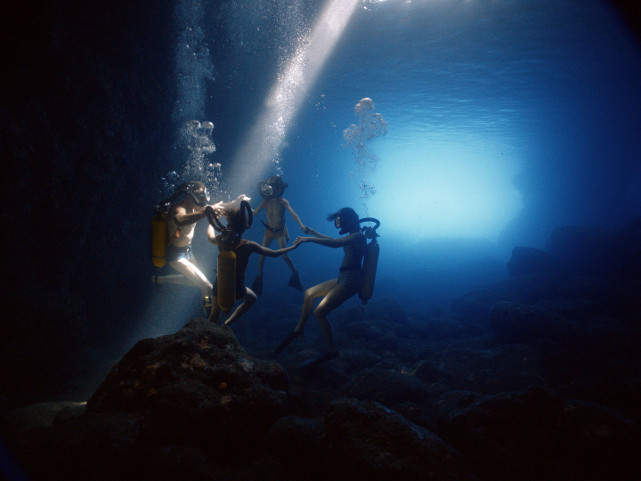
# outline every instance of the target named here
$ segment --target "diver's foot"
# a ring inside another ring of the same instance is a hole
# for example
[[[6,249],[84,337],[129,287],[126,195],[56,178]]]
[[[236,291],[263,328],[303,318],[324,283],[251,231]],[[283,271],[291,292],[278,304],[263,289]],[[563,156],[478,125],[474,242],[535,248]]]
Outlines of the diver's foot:
[[[201,304],[205,313],[205,317],[208,318],[210,317],[213,305],[212,297],[210,296],[206,296],[202,298],[201,299]]]
[[[290,277],[288,285],[300,291],[303,291],[303,288],[299,278],[298,272],[296,270]]]
[[[297,367],[303,368],[319,364],[339,357],[339,352],[334,350],[315,358],[310,359],[302,363]]]
[[[253,282],[251,289],[255,294],[259,296],[262,295],[263,283],[263,279],[262,275],[258,275]]]
[[[292,341],[298,337],[302,337],[304,333],[304,331],[293,331],[284,339],[274,352],[275,356],[281,353]]]

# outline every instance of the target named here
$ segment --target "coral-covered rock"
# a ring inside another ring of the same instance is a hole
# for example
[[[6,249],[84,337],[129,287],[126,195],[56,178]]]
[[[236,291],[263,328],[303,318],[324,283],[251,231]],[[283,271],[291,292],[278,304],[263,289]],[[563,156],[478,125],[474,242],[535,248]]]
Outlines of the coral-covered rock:
[[[207,448],[221,456],[233,457],[236,453],[250,453],[281,412],[285,404],[289,378],[277,362],[254,359],[240,347],[231,330],[197,318],[175,334],[141,341],[134,346],[113,369],[88,402],[89,412],[103,412],[118,411],[144,414],[145,418],[139,441],[144,444],[155,445],[187,444]]]

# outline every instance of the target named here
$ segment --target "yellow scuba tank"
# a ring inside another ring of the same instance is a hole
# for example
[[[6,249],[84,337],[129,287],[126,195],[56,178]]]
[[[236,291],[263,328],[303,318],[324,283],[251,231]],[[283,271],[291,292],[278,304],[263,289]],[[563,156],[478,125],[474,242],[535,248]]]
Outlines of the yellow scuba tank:
[[[376,238],[378,237],[376,230],[380,224],[378,220],[371,218],[363,218],[358,222],[368,221],[372,221],[378,224],[374,227],[362,228],[367,237],[371,239],[366,247],[363,259],[362,276],[362,285],[359,294],[362,304],[366,304],[373,294],[380,248]]]
[[[152,262],[155,267],[162,268],[166,263],[166,255],[168,240],[168,231],[167,214],[160,211],[156,211],[152,219]]]
[[[234,251],[230,250],[221,250],[218,256],[217,269],[217,304],[222,310],[226,312],[232,309],[236,301],[236,255]]]

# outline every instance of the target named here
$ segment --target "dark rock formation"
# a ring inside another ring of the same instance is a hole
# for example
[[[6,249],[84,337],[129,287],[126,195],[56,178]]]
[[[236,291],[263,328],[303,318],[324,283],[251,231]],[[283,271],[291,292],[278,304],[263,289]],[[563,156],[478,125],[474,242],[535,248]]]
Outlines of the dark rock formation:
[[[350,383],[345,386],[344,391],[347,396],[354,397],[360,399],[374,400],[389,407],[404,401],[420,402],[424,402],[428,400],[429,392],[424,383],[417,378],[413,376],[393,370],[375,369],[365,369],[353,378]]]
[[[471,480],[476,479],[459,454],[432,432],[411,423],[397,413],[389,410],[374,401],[359,401],[350,399],[333,402],[329,407],[324,418],[325,432],[324,442],[329,466],[342,466],[340,470],[331,469],[332,479],[343,480],[365,479],[370,480]]]
[[[578,334],[578,326],[574,323],[555,313],[529,305],[518,304],[509,302],[500,302],[492,306],[490,314],[491,320],[490,324],[493,332],[500,342],[509,343],[516,343],[529,342],[541,339],[548,339],[564,341],[574,340]]]
[[[638,425],[615,412],[599,406],[565,398],[543,388],[532,388],[521,391],[501,394],[483,399],[452,415],[445,439],[458,448],[480,478],[488,481],[515,479],[530,480],[563,479],[601,480],[606,479],[630,480],[638,479],[641,469],[638,454],[641,444]]]
[[[559,267],[556,261],[548,252],[538,249],[529,247],[517,246],[512,251],[512,255],[506,266],[509,274],[514,277],[527,274],[531,274],[543,272],[559,272]]]
[[[250,457],[271,425],[284,410],[288,385],[287,375],[279,364],[254,358],[244,351],[229,328],[218,326],[205,320],[193,320],[176,334],[142,341],[135,345],[116,366],[88,402],[89,412],[122,412],[143,414],[145,418],[139,437],[139,442],[150,445],[188,444],[206,449],[220,459],[231,461],[239,451]]]

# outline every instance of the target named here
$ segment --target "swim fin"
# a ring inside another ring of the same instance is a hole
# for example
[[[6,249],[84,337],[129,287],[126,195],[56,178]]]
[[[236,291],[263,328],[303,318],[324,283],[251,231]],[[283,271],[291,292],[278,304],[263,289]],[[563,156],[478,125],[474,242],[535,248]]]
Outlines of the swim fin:
[[[339,357],[339,353],[336,351],[332,352],[329,352],[320,356],[305,361],[298,366],[299,369],[308,367],[316,365]]]
[[[281,343],[274,352],[275,356],[281,353],[292,341],[298,337],[302,337],[304,333],[303,331],[292,331]]]
[[[294,288],[300,291],[303,291],[303,288],[299,278],[298,272],[296,270],[291,276],[288,283],[289,286]]]
[[[262,275],[258,275],[253,282],[251,288],[254,293],[259,296],[262,295],[263,283],[263,279]]]

